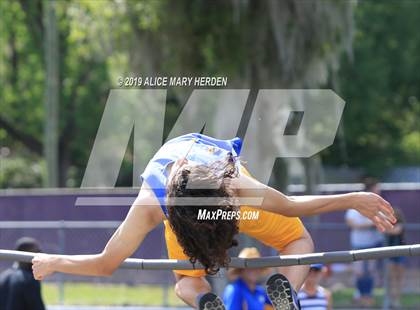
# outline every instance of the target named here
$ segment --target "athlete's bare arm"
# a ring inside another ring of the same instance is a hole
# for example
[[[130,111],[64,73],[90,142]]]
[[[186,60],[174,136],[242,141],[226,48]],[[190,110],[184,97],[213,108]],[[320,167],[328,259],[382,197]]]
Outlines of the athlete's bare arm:
[[[39,254],[34,257],[33,261],[33,271],[35,279],[40,280],[55,272],[60,272],[80,275],[95,276],[108,276],[112,274],[125,259],[132,255],[144,239],[146,235],[162,221],[164,217],[156,198],[151,191],[147,189],[147,185],[145,184],[130,209],[125,219],[110,239],[102,252],[97,254],[87,255],[61,255]]]
[[[263,197],[262,205],[258,206],[264,210],[292,217],[310,216],[328,212],[355,209],[368,218],[375,224],[380,231],[391,229],[396,221],[393,210],[389,203],[379,196],[373,193],[361,192],[356,192],[338,195],[302,196],[288,196],[270,187],[263,184],[251,177],[241,174],[233,183],[238,192],[239,197]]]

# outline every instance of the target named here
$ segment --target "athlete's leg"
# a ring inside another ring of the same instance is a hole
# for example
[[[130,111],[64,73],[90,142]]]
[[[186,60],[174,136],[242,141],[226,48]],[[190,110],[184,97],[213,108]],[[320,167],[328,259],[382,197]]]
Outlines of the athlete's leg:
[[[198,308],[197,302],[196,300],[198,295],[207,293],[211,291],[211,287],[207,280],[203,277],[193,277],[181,275],[175,273],[176,283],[175,287],[175,291],[176,295],[191,307]]]
[[[250,207],[242,206],[241,212],[255,211],[259,212],[259,216],[257,220],[249,220],[241,219],[239,225],[240,232],[244,233],[279,251],[283,255],[304,254],[313,252],[314,248],[313,242],[311,237],[300,220],[301,219],[290,217],[286,217],[282,215],[263,211]],[[309,268],[306,266],[292,266],[279,268],[278,272],[287,277],[295,290],[299,290],[305,279]]]
[[[275,310],[299,310],[300,308],[297,293],[306,278],[308,272],[309,266],[290,266],[286,267],[278,267],[278,273],[273,275],[266,281],[266,291]],[[281,255],[289,255],[309,253],[313,251],[313,242],[308,232],[303,228],[300,237],[291,241],[281,248]]]
[[[314,245],[311,237],[305,228],[302,236],[298,239],[291,242],[286,246],[285,246],[281,252],[281,255],[286,255],[303,254],[312,253],[314,250]],[[305,280],[309,270],[309,266],[298,266],[278,267],[279,274],[280,273],[287,277],[287,278],[295,290],[298,291],[302,285]]]

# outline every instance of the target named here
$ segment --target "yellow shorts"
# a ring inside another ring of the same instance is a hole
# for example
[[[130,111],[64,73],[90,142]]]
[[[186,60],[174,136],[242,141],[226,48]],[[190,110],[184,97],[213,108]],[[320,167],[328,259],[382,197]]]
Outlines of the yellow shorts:
[[[245,211],[255,211],[259,212],[258,220],[252,219],[246,220],[241,218],[239,221],[239,231],[258,240],[264,244],[273,248],[281,252],[283,248],[293,241],[299,239],[303,235],[304,227],[299,218],[293,217],[287,217],[277,214],[246,206],[241,206],[241,215]],[[184,253],[182,248],[178,242],[175,234],[172,230],[168,221],[164,220],[165,230],[165,236],[169,258],[172,259],[185,260],[190,259]],[[206,276],[205,270],[175,270],[174,272],[181,275],[196,277]]]

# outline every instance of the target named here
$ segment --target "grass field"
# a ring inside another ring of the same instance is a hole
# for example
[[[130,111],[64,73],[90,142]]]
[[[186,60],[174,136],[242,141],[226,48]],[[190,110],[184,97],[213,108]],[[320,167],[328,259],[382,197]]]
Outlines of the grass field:
[[[113,284],[104,284],[100,283],[96,284],[88,283],[66,283],[64,286],[64,305],[132,305],[155,306],[161,306],[164,299],[164,289],[160,286],[151,286],[145,285],[137,286],[133,286]],[[352,298],[354,289],[343,289],[334,293],[334,307],[355,307]],[[43,294],[45,302],[49,305],[59,304],[59,290],[58,285],[50,283],[43,284]],[[416,294],[406,294],[403,299],[403,307],[412,308],[420,305],[420,295]],[[171,286],[168,291],[168,302],[170,306],[180,306],[184,305],[175,295]],[[375,294],[377,306],[381,306],[384,293],[383,289],[376,289]]]
[[[64,288],[64,304],[69,305],[133,305],[156,306],[161,306],[164,299],[164,289],[160,286],[152,286],[148,285],[134,286],[111,284],[72,283],[65,283]],[[43,293],[44,299],[47,304],[59,304],[59,292],[58,285],[52,284],[47,284],[43,286]],[[184,305],[175,294],[171,287],[168,291],[168,304],[172,306],[180,306]]]

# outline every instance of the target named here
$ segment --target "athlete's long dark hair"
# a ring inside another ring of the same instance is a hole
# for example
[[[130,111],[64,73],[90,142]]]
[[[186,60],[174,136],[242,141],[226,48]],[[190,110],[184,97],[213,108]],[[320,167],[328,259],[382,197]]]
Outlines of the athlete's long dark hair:
[[[233,156],[229,155],[224,159],[209,165],[199,165],[185,164],[172,174],[167,185],[167,197],[168,221],[185,253],[192,263],[201,262],[208,274],[216,274],[220,267],[225,267],[229,262],[228,249],[238,244],[234,237],[238,232],[238,221],[234,219],[198,219],[199,210],[210,212],[219,209],[226,211],[235,211],[239,210],[230,181],[238,175]],[[187,198],[199,199],[200,203],[191,205]],[[212,205],[206,205],[205,199],[212,199]],[[201,202],[199,197],[204,198]]]

